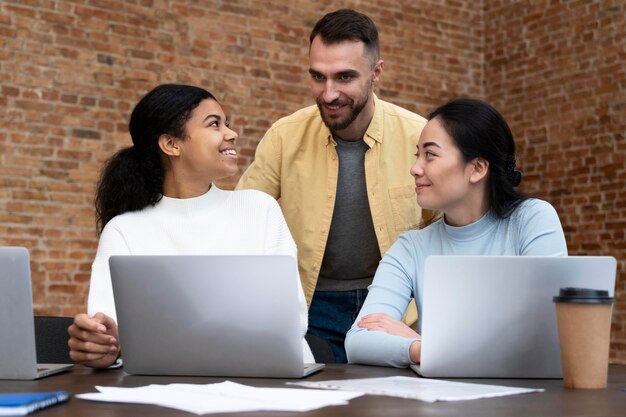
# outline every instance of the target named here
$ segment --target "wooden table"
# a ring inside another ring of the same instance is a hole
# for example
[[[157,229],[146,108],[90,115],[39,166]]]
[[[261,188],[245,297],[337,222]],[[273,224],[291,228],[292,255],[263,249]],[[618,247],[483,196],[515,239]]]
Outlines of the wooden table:
[[[383,417],[406,416],[462,416],[466,417],[515,416],[626,416],[626,365],[610,365],[609,388],[600,390],[570,390],[562,388],[562,380],[547,380],[459,379],[455,381],[537,388],[544,388],[546,392],[467,401],[430,403],[392,397],[367,395],[350,401],[349,405],[328,407],[305,413],[266,412],[225,414],[223,416],[316,416],[370,416]],[[0,392],[49,391],[65,390],[73,394],[95,392],[94,385],[133,387],[151,384],[186,383],[203,384],[221,382],[226,378],[131,376],[119,370],[96,371],[77,365],[72,371],[35,381],[16,381],[0,380]],[[114,417],[119,416],[193,416],[193,414],[167,408],[145,405],[94,402],[72,398],[69,402],[40,411],[35,415],[44,417],[61,416],[71,417],[96,416]],[[366,378],[402,375],[415,376],[411,370],[353,365],[333,365],[328,365],[323,371],[308,377],[310,381],[320,380]],[[231,378],[234,382],[261,387],[285,387],[283,379]]]

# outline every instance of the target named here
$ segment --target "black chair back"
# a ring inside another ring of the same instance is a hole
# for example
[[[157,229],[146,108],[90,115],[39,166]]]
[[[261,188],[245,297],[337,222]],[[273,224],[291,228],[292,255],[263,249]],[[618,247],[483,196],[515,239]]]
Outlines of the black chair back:
[[[73,322],[73,317],[51,316],[34,316],[37,362],[40,363],[72,363],[69,353],[69,348],[68,343],[69,335],[67,329]]]
[[[326,340],[319,336],[311,333],[306,333],[305,338],[310,348],[317,363],[336,363],[336,359],[333,351],[330,345]]]

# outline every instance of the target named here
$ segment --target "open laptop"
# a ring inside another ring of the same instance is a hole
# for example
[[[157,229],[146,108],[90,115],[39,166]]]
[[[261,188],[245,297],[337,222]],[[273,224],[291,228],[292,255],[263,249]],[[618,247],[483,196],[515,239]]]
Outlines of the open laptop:
[[[420,375],[426,377],[507,378],[562,378],[562,374],[555,306],[551,297],[558,295],[560,287],[579,287],[606,290],[613,296],[615,286],[616,260],[612,257],[534,257],[508,256],[502,257],[480,256],[430,256],[425,261],[424,277],[421,364],[411,366]]]
[[[297,279],[297,263],[295,257],[278,255],[222,256],[193,255],[189,256],[112,256],[109,261],[125,371],[131,374],[301,378],[323,368],[323,364],[303,364],[303,358]]]
[[[31,285],[29,254],[27,249],[22,247],[0,247],[0,379],[11,379],[28,380],[37,379],[67,370],[71,368],[72,364],[37,364],[37,360]]]

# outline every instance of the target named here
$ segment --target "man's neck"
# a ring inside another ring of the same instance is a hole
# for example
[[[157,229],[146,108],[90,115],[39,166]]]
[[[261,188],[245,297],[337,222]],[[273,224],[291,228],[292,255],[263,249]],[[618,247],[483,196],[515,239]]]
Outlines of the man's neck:
[[[349,126],[344,129],[332,132],[332,134],[346,141],[355,141],[362,140],[373,118],[375,107],[373,93],[370,97],[369,102],[353,122]]]

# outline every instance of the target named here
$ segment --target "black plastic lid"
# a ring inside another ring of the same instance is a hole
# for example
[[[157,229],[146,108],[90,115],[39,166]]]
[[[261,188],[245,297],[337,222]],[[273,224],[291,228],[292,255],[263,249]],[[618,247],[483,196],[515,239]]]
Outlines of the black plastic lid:
[[[570,303],[593,304],[613,304],[614,298],[608,296],[608,291],[604,290],[599,290],[584,288],[578,288],[568,287],[566,288],[560,288],[559,296],[553,297],[553,302]]]

